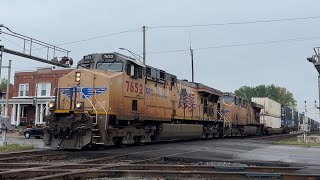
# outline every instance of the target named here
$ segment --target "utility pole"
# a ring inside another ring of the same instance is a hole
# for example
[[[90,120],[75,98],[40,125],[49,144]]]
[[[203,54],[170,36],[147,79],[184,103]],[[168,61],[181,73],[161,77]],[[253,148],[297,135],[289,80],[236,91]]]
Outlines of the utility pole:
[[[6,103],[5,107],[6,105],[5,112],[5,116],[8,116],[8,111],[9,97],[9,91],[10,83],[11,69],[11,64],[12,60],[9,60],[8,71],[7,85],[6,89],[7,87],[6,92]]]
[[[5,112],[5,116],[8,117],[8,113],[9,91],[10,84],[11,68],[11,61],[13,60],[9,60],[9,64],[8,66],[4,66],[0,67],[1,68],[8,68],[8,79],[7,83],[6,98]],[[9,127],[4,127],[3,120],[1,123],[2,134],[2,138],[3,144],[1,145],[6,146],[7,144],[6,132],[8,128]],[[3,118],[3,116],[0,117]]]
[[[193,50],[191,46],[191,33],[189,33],[190,47],[191,62],[192,74],[192,82],[194,82],[194,69],[193,54]]]
[[[146,27],[144,26],[142,27],[143,31],[143,65],[146,65],[146,36],[145,38],[146,34]]]
[[[192,70],[192,82],[194,82],[194,68],[193,55],[193,50],[190,45],[191,62]]]
[[[317,108],[319,112],[319,121],[320,119],[320,73],[318,76],[318,84],[319,98],[319,106]]]
[[[2,67],[1,69],[2,64],[3,54],[4,47],[3,46],[1,47],[0,45],[0,52],[1,50],[0,55],[0,83],[1,81],[1,74],[2,70],[1,72]]]
[[[307,59],[309,62],[314,64],[314,66],[316,69],[318,73],[318,83],[319,99],[319,106],[317,107],[319,112],[319,121],[320,119],[320,58],[319,60],[320,56],[320,47],[314,47],[313,49],[315,53],[316,54],[312,56],[307,58]]]
[[[3,47],[0,47],[0,85],[2,80],[1,79],[1,73],[2,67],[1,69],[2,64],[3,54]],[[1,109],[1,114],[0,115],[4,115],[3,112],[6,112],[2,110],[4,109]]]

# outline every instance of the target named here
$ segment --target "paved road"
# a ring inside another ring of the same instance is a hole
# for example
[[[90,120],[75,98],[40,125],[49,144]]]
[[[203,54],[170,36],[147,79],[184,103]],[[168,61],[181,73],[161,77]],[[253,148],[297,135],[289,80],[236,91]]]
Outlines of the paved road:
[[[26,139],[22,134],[22,136],[17,133],[8,133],[7,136],[7,142],[8,144],[12,144],[29,145],[33,145],[37,148],[43,148],[43,143],[42,139],[36,139],[33,137],[29,139]],[[2,145],[2,137],[0,134],[0,140]]]

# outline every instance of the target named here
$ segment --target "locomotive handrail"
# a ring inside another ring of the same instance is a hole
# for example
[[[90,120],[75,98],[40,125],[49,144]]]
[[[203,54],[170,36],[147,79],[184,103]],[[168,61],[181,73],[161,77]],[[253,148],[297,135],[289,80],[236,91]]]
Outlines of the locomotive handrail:
[[[89,101],[89,102],[93,108],[95,112],[96,116],[96,122],[94,123],[97,123],[98,117],[98,113],[96,109],[90,99],[83,93],[82,89],[80,89],[81,94],[85,97],[85,99]]]
[[[225,116],[223,115],[225,114],[221,113],[221,110],[219,110],[217,111],[220,115],[221,116],[223,117],[224,123],[224,125],[226,120],[228,124],[229,127],[231,123],[229,119]]]
[[[96,101],[104,111],[106,116],[105,119],[105,131],[108,123],[107,112],[107,111],[98,100],[96,97],[96,89],[94,92],[94,97]]]

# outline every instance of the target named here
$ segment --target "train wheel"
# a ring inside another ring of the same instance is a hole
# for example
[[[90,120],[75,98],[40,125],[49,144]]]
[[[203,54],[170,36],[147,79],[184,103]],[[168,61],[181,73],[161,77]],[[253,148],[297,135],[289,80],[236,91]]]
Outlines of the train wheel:
[[[134,137],[135,144],[140,146],[145,145],[144,141],[145,137],[143,136],[141,137]]]

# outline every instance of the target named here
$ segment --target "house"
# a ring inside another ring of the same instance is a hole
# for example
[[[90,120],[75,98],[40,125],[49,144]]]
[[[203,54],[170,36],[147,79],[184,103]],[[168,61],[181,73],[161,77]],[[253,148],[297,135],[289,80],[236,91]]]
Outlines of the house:
[[[16,72],[14,76],[14,85],[10,90],[9,96],[8,115],[11,119],[11,124],[18,126],[22,125],[43,124],[43,117],[49,113],[47,108],[48,103],[54,101],[54,97],[55,89],[58,85],[59,78],[73,70],[72,68],[54,69],[56,68],[38,68],[37,70],[33,71]],[[6,101],[4,97],[0,100],[0,104],[2,107],[2,114],[4,114],[5,105]]]

